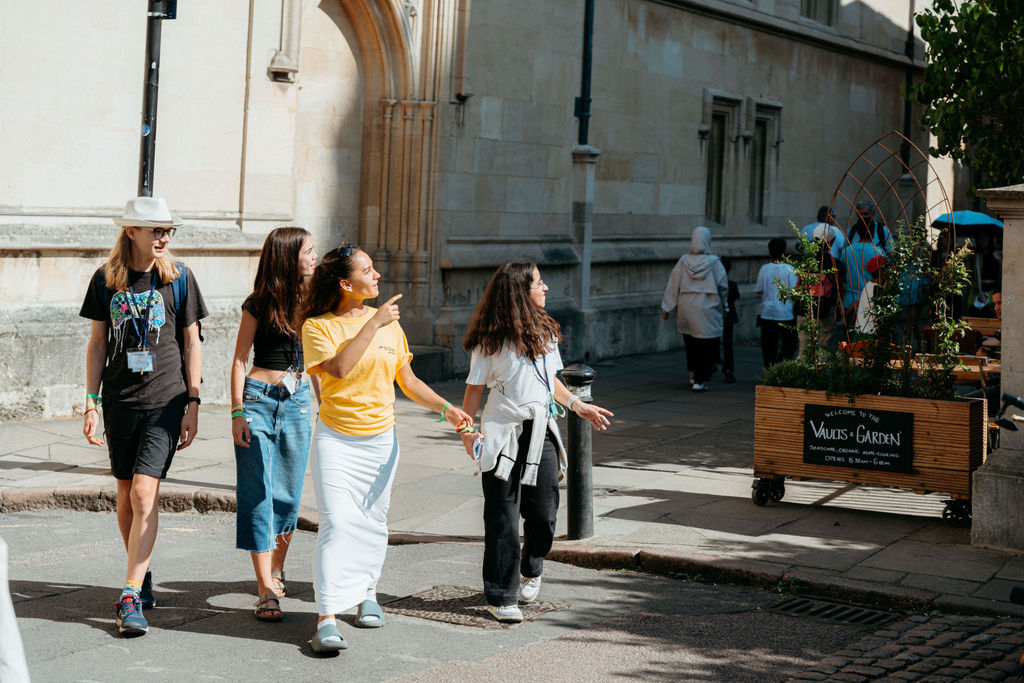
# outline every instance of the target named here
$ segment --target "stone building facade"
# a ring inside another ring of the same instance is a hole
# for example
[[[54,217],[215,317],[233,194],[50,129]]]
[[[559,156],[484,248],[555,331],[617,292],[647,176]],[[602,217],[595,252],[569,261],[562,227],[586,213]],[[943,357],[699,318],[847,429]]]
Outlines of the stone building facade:
[[[224,401],[239,304],[249,290],[263,236],[276,225],[297,224],[309,228],[321,253],[344,240],[363,244],[384,276],[383,295],[403,291],[403,323],[427,377],[462,372],[468,363],[459,343],[474,305],[495,266],[510,259],[534,259],[551,289],[548,305],[564,325],[566,359],[592,359],[673,348],[682,343],[673,327],[656,315],[666,277],[696,225],[709,225],[717,252],[737,259],[732,278],[748,284],[766,256],[766,241],[812,219],[852,159],[876,138],[903,125],[902,82],[916,67],[904,54],[912,0],[608,0],[596,1],[589,145],[580,146],[573,104],[580,91],[585,0],[252,0],[179,3],[177,19],[163,22],[154,188],[186,222],[171,247],[196,273],[213,314],[204,327],[204,398]],[[69,414],[82,407],[86,324],[77,314],[89,275],[101,263],[117,231],[110,220],[136,192],[146,19],[141,3],[0,0],[0,327],[0,419]],[[742,329],[753,333],[753,301],[747,296]]]

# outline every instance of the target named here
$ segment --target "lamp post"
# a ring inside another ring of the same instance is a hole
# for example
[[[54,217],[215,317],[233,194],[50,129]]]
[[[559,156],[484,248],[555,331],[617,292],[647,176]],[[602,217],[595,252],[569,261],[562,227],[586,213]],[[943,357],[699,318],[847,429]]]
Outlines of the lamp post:
[[[149,0],[146,43],[146,60],[140,146],[140,163],[138,187],[138,196],[152,196],[153,180],[153,169],[155,161],[155,149],[161,37],[162,20],[167,19],[175,19],[177,0]]]

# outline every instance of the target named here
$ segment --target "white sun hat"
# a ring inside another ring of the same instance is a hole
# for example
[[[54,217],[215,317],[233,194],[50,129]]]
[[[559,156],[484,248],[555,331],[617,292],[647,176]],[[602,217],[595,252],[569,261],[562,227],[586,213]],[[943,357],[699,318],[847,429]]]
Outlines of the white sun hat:
[[[127,201],[124,210],[122,217],[113,219],[114,223],[120,226],[156,227],[176,227],[184,224],[181,220],[171,214],[164,199],[157,197],[137,197]]]

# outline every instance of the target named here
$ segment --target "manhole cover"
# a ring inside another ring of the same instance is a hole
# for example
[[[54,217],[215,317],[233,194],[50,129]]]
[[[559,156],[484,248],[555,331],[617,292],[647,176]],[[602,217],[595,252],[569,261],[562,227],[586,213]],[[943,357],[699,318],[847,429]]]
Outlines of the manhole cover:
[[[436,586],[426,591],[386,602],[387,611],[391,613],[461,625],[492,629],[506,628],[511,625],[498,623],[487,611],[487,603],[481,590],[455,586]],[[561,601],[538,601],[531,604],[520,604],[524,617],[524,621],[530,621],[545,613],[569,608],[569,604]]]
[[[860,627],[876,627],[893,619],[897,616],[885,611],[863,606],[839,603],[801,596],[792,596],[779,601],[768,607],[768,611],[795,617],[811,618],[818,621]]]

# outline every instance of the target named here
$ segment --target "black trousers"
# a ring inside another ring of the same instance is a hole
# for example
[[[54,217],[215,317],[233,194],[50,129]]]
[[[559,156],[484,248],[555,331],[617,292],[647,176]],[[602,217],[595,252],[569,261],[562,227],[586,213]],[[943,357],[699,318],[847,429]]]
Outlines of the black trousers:
[[[761,340],[762,354],[764,367],[768,367],[782,360],[789,360],[794,358],[799,346],[799,340],[797,332],[790,328],[795,321],[777,321],[761,319]]]
[[[734,355],[734,323],[727,321],[723,323],[722,349],[722,353],[723,372],[735,372]]]
[[[712,372],[712,368],[717,358],[720,342],[719,337],[706,339],[684,334],[684,340],[688,370],[694,374],[694,382],[702,384],[710,379]]]
[[[543,560],[552,545],[559,502],[557,450],[551,430],[546,430],[536,486],[521,485],[520,481],[529,448],[533,421],[524,421],[517,459],[506,482],[498,478],[491,471],[483,473],[481,479],[484,498],[485,541],[483,563],[484,594],[489,605],[504,606],[518,604],[519,575],[532,578],[542,574]],[[523,545],[520,553],[519,516],[523,518]]]

